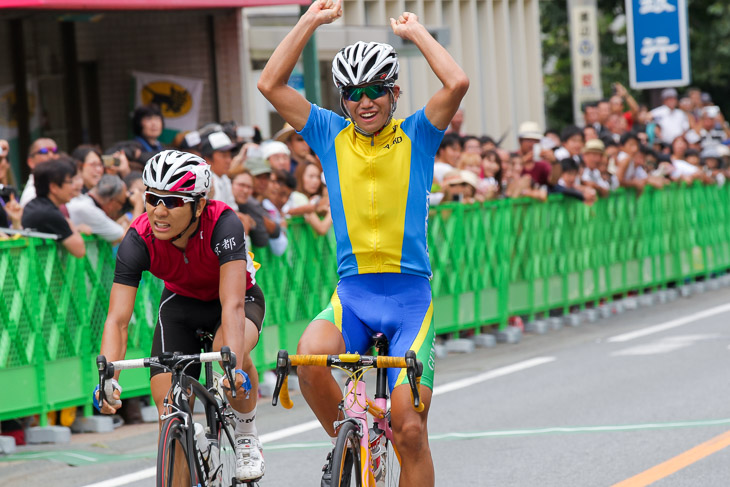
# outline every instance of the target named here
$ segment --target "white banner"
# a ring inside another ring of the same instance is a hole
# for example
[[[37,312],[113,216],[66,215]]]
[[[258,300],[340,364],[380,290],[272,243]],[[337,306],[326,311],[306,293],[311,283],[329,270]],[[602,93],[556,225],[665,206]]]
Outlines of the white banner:
[[[165,128],[170,130],[185,131],[198,129],[198,120],[202,98],[204,80],[200,79],[161,74],[148,73],[133,71],[133,75],[135,82],[135,108],[153,103],[159,106],[165,120]]]
[[[0,139],[4,139],[10,141],[17,138],[18,134],[17,105],[17,100],[14,85],[0,85]],[[41,124],[41,110],[39,104],[38,88],[36,80],[30,79],[27,82],[27,101],[30,123],[29,130],[31,133],[39,128]]]
[[[574,0],[569,3],[572,75],[573,85],[574,119],[578,126],[583,125],[583,114],[581,109],[583,102],[594,101],[602,99],[602,91],[600,73],[600,54],[598,40],[597,9],[594,0],[590,1],[582,0]]]

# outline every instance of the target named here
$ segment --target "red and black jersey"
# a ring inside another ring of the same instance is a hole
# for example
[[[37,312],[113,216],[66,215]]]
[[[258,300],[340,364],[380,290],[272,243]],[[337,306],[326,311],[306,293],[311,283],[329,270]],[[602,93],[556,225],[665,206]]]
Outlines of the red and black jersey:
[[[234,211],[224,203],[209,199],[199,220],[196,231],[190,238],[184,250],[180,250],[168,240],[155,239],[146,212],[135,219],[119,247],[116,264],[114,282],[137,287],[141,278],[142,272],[146,270],[165,282],[165,287],[173,293],[205,301],[219,299],[220,266],[234,260],[246,260],[246,290],[250,289],[255,282],[255,270],[246,250],[243,226]]]

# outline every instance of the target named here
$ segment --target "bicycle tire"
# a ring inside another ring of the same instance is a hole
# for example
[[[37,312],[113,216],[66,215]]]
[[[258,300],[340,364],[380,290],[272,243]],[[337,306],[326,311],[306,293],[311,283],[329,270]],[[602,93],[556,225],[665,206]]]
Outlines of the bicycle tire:
[[[331,487],[362,487],[362,480],[360,474],[361,459],[360,452],[360,428],[355,423],[347,421],[340,426],[335,446],[331,457],[332,471],[332,482]]]
[[[165,420],[160,431],[158,447],[157,466],[157,487],[172,487],[175,485],[183,485],[183,480],[188,482],[189,472],[189,464],[190,460],[188,455],[186,439],[187,432],[186,432],[183,421],[180,417],[175,416]],[[175,468],[176,459],[181,453],[185,461],[181,463]]]
[[[392,441],[388,440],[385,443],[385,469],[386,469],[384,477],[385,481],[383,485],[389,487],[397,487],[399,484],[401,470],[399,457],[395,447]],[[378,483],[378,487],[382,484]]]
[[[234,431],[228,423],[219,423],[216,458],[213,460],[217,470],[215,476],[215,480],[210,484],[215,487],[230,487],[235,484],[244,484],[236,480],[236,461],[235,446],[231,441],[226,433],[226,429],[235,442]]]

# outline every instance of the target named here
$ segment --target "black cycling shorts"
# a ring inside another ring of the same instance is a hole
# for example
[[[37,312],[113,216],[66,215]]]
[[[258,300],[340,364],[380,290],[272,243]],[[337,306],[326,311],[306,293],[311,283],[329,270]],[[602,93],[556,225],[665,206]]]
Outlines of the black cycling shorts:
[[[202,344],[196,334],[196,330],[205,330],[214,335],[221,323],[221,305],[220,300],[204,301],[179,295],[165,288],[162,293],[158,315],[158,319],[153,338],[150,356],[157,356],[164,352],[179,352],[185,354],[201,353]],[[246,293],[245,304],[245,312],[246,318],[252,321],[258,329],[260,334],[265,313],[265,302],[263,293],[258,285],[254,284]],[[188,376],[199,378],[201,369],[200,364],[193,364],[185,370]],[[150,368],[150,378],[165,371],[158,368]]]

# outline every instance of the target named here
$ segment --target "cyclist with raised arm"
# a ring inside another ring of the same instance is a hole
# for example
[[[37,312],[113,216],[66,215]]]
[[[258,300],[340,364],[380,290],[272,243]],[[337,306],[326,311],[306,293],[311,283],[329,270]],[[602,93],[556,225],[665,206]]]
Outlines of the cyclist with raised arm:
[[[389,22],[395,34],[417,46],[442,84],[424,107],[404,120],[392,118],[401,91],[396,83],[399,67],[396,51],[389,44],[360,42],[342,49],[334,58],[332,68],[333,80],[340,93],[340,105],[347,118],[312,104],[286,83],[307,41],[319,25],[331,23],[342,15],[341,1],[323,0],[315,1],[273,53],[258,82],[258,88],[288,123],[295,128],[320,157],[328,186],[337,245],[339,283],[328,307],[307,327],[298,345],[299,354],[332,354],[367,351],[373,333],[384,332],[390,343],[390,355],[402,355],[411,348],[425,365],[420,391],[425,408],[420,414],[413,409],[405,372],[389,369],[393,438],[401,457],[400,486],[434,486],[434,473],[427,433],[427,419],[434,373],[432,307],[427,239],[428,198],[433,176],[434,157],[443,135],[469,86],[468,77],[444,48],[424,28],[413,13],[406,12]],[[299,377],[303,395],[328,434],[336,438],[333,422],[337,420],[341,391],[328,369],[301,368]],[[321,485],[330,485],[331,471],[325,470]]]
[[[199,353],[202,346],[195,330],[202,329],[214,335],[213,351],[227,344],[237,357],[236,389],[250,382],[250,390],[233,398],[226,392],[236,419],[236,476],[241,480],[258,479],[264,474],[264,463],[255,423],[258,386],[258,375],[250,355],[258,341],[265,312],[264,295],[256,283],[254,265],[245,247],[243,227],[235,212],[224,203],[206,199],[212,183],[210,167],[201,157],[183,152],[167,150],[154,155],[145,166],[142,179],[145,185],[145,212],[133,222],[119,247],[108,313],[103,332],[101,352],[111,362],[125,357],[129,321],[133,312],[137,290],[143,271],[147,270],[165,282],[152,344],[151,356],[157,356],[164,352]],[[160,414],[171,383],[170,374],[151,367],[151,392]],[[112,415],[121,405],[98,404],[98,391],[94,391],[94,402],[101,412]],[[199,378],[201,367],[197,364],[186,369],[189,375]],[[121,390],[115,380],[114,398],[118,400]],[[223,388],[231,386],[225,378]]]

